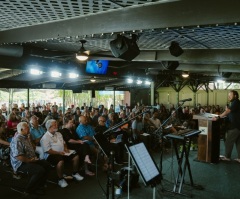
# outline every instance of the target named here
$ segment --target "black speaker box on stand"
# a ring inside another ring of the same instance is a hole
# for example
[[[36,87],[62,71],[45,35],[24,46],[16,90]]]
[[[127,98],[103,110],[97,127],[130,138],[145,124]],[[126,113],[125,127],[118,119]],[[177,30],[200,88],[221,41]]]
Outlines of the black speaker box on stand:
[[[110,46],[112,53],[115,57],[120,58],[125,60],[130,61],[135,58],[135,57],[139,55],[140,51],[137,45],[136,40],[136,35],[133,35],[132,39],[130,39],[124,36],[118,34],[117,37],[117,39],[113,40],[110,42]]]

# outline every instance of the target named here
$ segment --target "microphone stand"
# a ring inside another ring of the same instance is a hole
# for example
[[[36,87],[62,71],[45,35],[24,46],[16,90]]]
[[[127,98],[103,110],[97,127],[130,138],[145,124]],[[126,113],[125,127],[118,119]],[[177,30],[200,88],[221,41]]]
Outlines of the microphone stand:
[[[160,161],[159,168],[161,176],[161,178],[163,178],[162,175],[162,166],[163,150],[163,126],[172,118],[173,114],[174,113],[181,107],[182,107],[185,101],[182,101],[182,104],[181,104],[176,108],[174,112],[170,114],[170,115],[160,126],[157,130],[155,130],[154,134],[158,134],[160,138],[160,139],[162,142],[160,146],[161,146],[160,149]]]
[[[108,164],[107,179],[107,185],[106,198],[109,199],[109,188],[111,185],[111,195],[112,197],[110,198],[114,199],[115,197],[115,192],[114,188],[115,189],[114,185],[115,183],[115,179],[116,177],[114,173],[114,153],[112,150],[110,153],[110,159]],[[110,167],[111,165],[111,169]]]
[[[107,185],[106,198],[109,199],[110,191],[109,192],[109,188],[111,185],[112,199],[116,198],[115,197],[115,190],[114,183],[116,178],[114,171],[114,151],[111,151],[110,154],[110,158],[108,167],[107,176]],[[146,112],[144,112],[137,114],[135,117],[131,118],[129,117],[125,120],[115,125],[103,132],[103,135],[107,134],[107,133],[112,131],[114,129],[118,128],[123,125],[127,123],[133,119],[134,119],[140,115],[144,114]],[[111,164],[111,169],[110,167]]]
[[[109,132],[113,131],[113,130],[118,128],[129,122],[134,119],[143,114],[147,112],[148,111],[143,111],[145,112],[142,112],[131,118],[129,117],[131,116],[129,116],[121,122],[116,124],[116,125],[113,126],[109,128],[105,131],[104,130],[103,135],[107,134]]]

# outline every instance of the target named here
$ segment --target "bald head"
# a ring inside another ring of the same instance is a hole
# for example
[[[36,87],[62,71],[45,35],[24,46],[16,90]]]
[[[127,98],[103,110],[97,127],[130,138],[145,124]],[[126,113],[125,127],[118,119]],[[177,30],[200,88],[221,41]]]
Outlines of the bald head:
[[[81,115],[79,118],[79,123],[84,125],[87,124],[87,118],[85,116]]]

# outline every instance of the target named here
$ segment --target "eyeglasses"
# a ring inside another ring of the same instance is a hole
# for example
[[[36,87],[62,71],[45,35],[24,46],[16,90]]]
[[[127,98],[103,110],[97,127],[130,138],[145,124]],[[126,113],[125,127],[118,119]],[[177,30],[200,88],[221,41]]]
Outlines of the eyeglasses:
[[[107,122],[104,120],[99,120],[99,122]]]

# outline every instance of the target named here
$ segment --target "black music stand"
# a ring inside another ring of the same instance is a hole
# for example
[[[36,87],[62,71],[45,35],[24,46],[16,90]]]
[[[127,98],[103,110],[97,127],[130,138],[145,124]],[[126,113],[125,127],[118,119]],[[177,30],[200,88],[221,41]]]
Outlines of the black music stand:
[[[154,188],[153,190],[154,198],[155,196],[155,188],[157,184],[160,184],[161,180],[161,175],[159,170],[156,164],[153,159],[150,155],[145,146],[144,143],[137,143],[139,144],[131,145],[125,145],[126,148],[138,171],[143,181],[146,186],[150,185]]]
[[[108,164],[107,179],[106,189],[107,188],[106,194],[106,198],[109,199],[109,188],[111,185],[111,192],[112,190],[111,196],[112,194],[112,199],[116,198],[115,197],[115,192],[114,187],[115,181],[118,177],[119,179],[119,175],[115,174],[114,171],[114,153],[115,152],[111,151],[110,147],[109,143],[110,144],[106,137],[103,134],[99,133],[93,136],[94,138],[101,150],[104,154],[109,160]]]
[[[173,189],[171,192],[182,195],[189,196],[186,194],[181,193],[184,180],[186,169],[188,170],[190,180],[190,184],[191,186],[201,190],[203,189],[203,187],[199,185],[195,185],[193,182],[192,174],[190,165],[189,160],[189,153],[192,141],[192,138],[198,135],[198,134],[202,132],[198,130],[193,130],[192,133],[187,132],[186,135],[176,135],[170,134],[166,135],[167,138],[172,140],[176,155],[178,164],[178,172],[177,176],[175,180]],[[182,150],[180,154],[177,146],[177,142],[183,143],[182,144]]]

